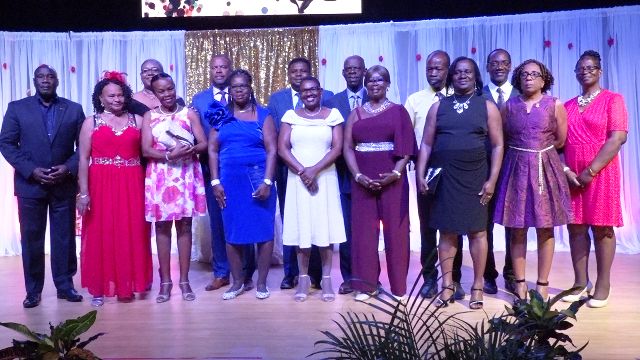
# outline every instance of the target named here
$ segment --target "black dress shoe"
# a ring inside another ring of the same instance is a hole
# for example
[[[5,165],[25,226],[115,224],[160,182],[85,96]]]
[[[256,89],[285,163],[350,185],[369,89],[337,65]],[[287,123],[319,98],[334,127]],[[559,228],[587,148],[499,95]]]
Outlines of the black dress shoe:
[[[282,289],[293,289],[297,284],[297,277],[291,277],[285,276],[282,281],[280,287]]]
[[[75,289],[71,288],[71,289],[59,291],[57,293],[57,298],[66,300],[70,302],[81,302],[83,298],[83,296],[78,293]]]
[[[455,291],[453,297],[456,300],[463,300],[466,294],[464,290],[459,282],[453,282],[453,286],[455,287]]]
[[[35,295],[27,295],[23,302],[23,307],[26,308],[32,308],[36,307],[40,304],[41,300],[41,296],[42,295],[39,294]]]
[[[437,295],[438,290],[437,281],[433,279],[429,279],[425,281],[420,290],[420,296],[424,298],[428,298],[428,299],[432,298]]]
[[[313,278],[315,277],[311,277],[311,288],[314,289],[321,290],[321,281],[318,279]]]
[[[516,292],[515,279],[511,278],[505,278],[504,281],[505,285],[505,289],[509,292],[515,294]]]
[[[497,294],[498,290],[496,282],[494,279],[490,279],[492,280],[485,280],[484,283],[483,292],[487,294]]]
[[[347,280],[342,283],[339,288],[338,293],[343,295],[352,293],[354,291],[353,288],[352,288],[349,280]]]

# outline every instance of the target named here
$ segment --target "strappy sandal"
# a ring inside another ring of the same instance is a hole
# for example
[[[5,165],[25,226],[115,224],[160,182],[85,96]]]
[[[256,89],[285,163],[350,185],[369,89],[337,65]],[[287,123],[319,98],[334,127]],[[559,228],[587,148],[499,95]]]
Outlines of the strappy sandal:
[[[476,300],[470,299],[469,306],[469,308],[474,310],[478,310],[483,308],[483,299]],[[481,294],[481,296],[484,292],[483,288],[471,288],[471,290],[472,296],[474,291],[479,291]]]
[[[167,282],[161,282],[160,285],[160,289],[159,293],[156,298],[156,302],[158,303],[162,303],[167,302],[170,298],[171,294],[172,286],[173,285],[171,281]]]
[[[303,302],[307,299],[311,283],[309,275],[300,275],[298,279],[298,285],[296,293],[294,296],[294,300],[297,302]]]
[[[546,287],[548,288],[549,284],[549,282],[547,281],[545,282],[537,281],[536,284],[539,287]],[[548,300],[549,298],[548,289],[547,290],[547,296],[545,297],[541,294],[539,293],[541,292],[536,289],[541,296],[544,300]]]
[[[441,292],[440,297],[436,298],[436,305],[439,307],[446,307],[450,304],[449,303],[453,304],[455,301],[454,297],[455,291],[455,287],[454,285],[450,285],[448,286],[444,286],[442,287],[442,291],[446,290],[450,290],[452,293],[449,297],[449,298],[445,299],[441,298],[442,294]]]
[[[190,286],[190,284],[187,280],[187,282],[180,282],[179,285],[180,289],[182,292],[182,296],[183,300],[187,301],[191,301],[195,300],[196,296],[194,292],[192,290]]]
[[[515,285],[515,290],[514,294],[515,296],[514,303],[519,302],[517,301],[522,301],[526,300],[527,296],[526,281],[525,279],[514,279],[513,281]],[[521,284],[519,283],[524,283],[525,285],[525,293],[524,298],[520,297],[517,290],[518,290],[518,284]]]
[[[103,306],[104,302],[104,297],[102,296],[94,296],[91,302],[91,305],[95,307],[99,307]]]
[[[331,278],[331,276],[323,276],[321,282],[322,294],[321,299],[325,302],[331,302],[335,300],[336,296],[334,291],[332,287]]]

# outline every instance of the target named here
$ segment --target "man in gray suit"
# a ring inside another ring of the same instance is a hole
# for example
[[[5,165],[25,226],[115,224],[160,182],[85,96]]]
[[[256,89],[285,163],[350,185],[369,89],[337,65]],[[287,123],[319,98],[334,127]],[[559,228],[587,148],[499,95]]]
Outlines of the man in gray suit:
[[[352,110],[368,101],[367,92],[363,85],[363,81],[366,70],[364,59],[357,55],[352,55],[345,59],[343,66],[342,74],[346,82],[346,89],[338,93],[327,101],[327,106],[338,109],[345,120],[345,124],[348,117]],[[347,294],[353,292],[350,282],[352,276],[351,265],[351,176],[343,157],[341,155],[336,162],[336,167],[338,175],[341,201],[341,205],[343,213],[346,236],[346,242],[340,244],[339,248],[340,258],[340,268],[343,281],[339,288],[339,294]]]
[[[26,308],[32,308],[39,305],[44,284],[45,268],[44,246],[48,212],[50,223],[51,269],[57,292],[57,298],[79,303],[83,298],[74,288],[72,277],[77,269],[75,238],[75,199],[77,188],[78,155],[76,149],[80,128],[85,118],[81,105],[56,95],[56,90],[59,83],[56,71],[48,65],[40,65],[34,72],[33,84],[36,90],[36,95],[9,103],[0,134],[0,152],[15,169],[14,180],[19,213],[23,267],[26,291],[26,297],[22,304]]]
[[[487,60],[486,69],[490,76],[490,82],[483,89],[483,97],[494,102],[501,110],[508,99],[519,96],[519,92],[515,89],[509,81],[509,76],[511,69],[511,59],[510,55],[506,50],[498,48],[489,53]],[[497,289],[496,278],[498,277],[493,250],[493,215],[495,207],[495,197],[489,204],[489,215],[487,227],[488,254],[484,275],[485,282],[483,292],[490,294],[497,294]],[[508,291],[515,292],[515,287],[514,278],[510,252],[510,232],[505,227],[505,241],[506,245],[505,264],[503,270],[503,275],[505,283],[505,287]],[[487,142],[487,153],[491,154],[491,144]],[[490,155],[488,159],[490,162]]]

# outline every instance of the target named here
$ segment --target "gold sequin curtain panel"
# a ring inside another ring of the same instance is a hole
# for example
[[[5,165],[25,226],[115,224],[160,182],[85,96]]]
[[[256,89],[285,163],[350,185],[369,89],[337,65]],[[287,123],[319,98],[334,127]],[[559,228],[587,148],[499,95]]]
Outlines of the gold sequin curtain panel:
[[[187,101],[190,102],[192,97],[198,92],[210,86],[209,63],[212,54],[227,54],[233,62],[233,68],[242,68],[250,71],[253,77],[253,86],[255,95],[259,103],[267,104],[271,93],[288,85],[286,66],[290,59],[297,57],[304,57],[310,60],[312,64],[313,74],[317,75],[318,27],[305,27],[303,28],[266,29],[230,30],[193,31],[185,33],[186,68],[187,72]]]

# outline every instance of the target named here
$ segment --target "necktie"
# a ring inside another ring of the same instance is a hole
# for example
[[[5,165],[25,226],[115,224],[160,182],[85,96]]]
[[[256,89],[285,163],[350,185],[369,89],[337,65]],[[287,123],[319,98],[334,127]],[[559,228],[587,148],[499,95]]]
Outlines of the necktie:
[[[505,103],[504,94],[503,90],[501,88],[497,88],[498,97],[497,101],[497,105],[499,109],[501,109]]]
[[[298,109],[301,109],[303,106],[303,104],[299,93],[295,93],[295,98],[296,96],[297,100],[295,107],[296,111]]]
[[[351,110],[355,109],[356,107],[360,106],[360,100],[359,102],[360,96],[358,95],[351,95],[351,100],[352,98],[351,105]]]
[[[440,93],[442,92],[437,92],[436,95],[437,96],[439,100],[441,100],[445,97],[444,94]]]
[[[221,95],[219,102],[224,106],[226,106],[228,103],[226,96],[226,92],[223,90],[224,91],[220,91],[217,93]]]

